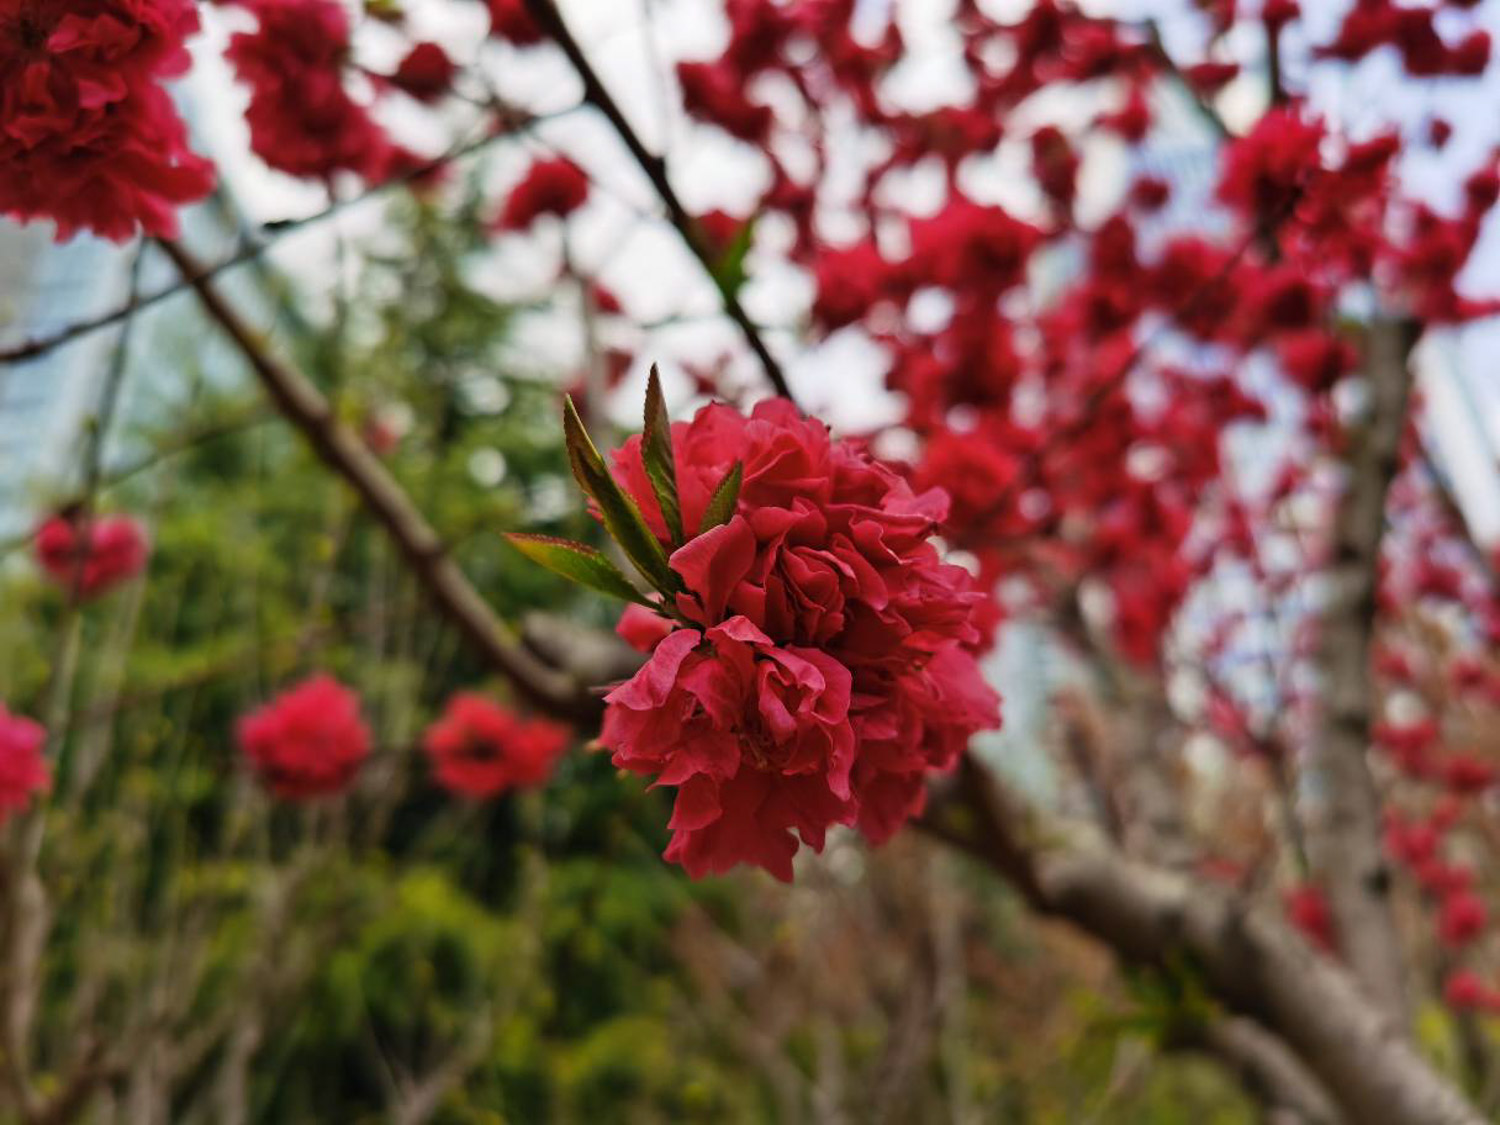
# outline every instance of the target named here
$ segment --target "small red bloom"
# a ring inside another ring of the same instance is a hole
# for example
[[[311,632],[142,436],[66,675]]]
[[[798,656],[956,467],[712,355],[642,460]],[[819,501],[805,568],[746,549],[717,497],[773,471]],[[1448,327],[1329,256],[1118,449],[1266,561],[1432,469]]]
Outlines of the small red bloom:
[[[545,36],[526,10],[523,0],[487,0],[491,23],[490,35],[519,47],[535,46],[545,41]]]
[[[81,599],[95,597],[135,577],[144,570],[149,552],[148,538],[141,524],[130,516],[116,515],[87,520],[87,546],[79,545],[80,527],[72,518],[53,516],[39,528],[35,537],[35,549],[39,563],[52,581],[66,590],[76,589]]]
[[[370,735],[360,715],[359,700],[353,691],[324,673],[301,683],[240,720],[237,733],[242,750],[276,796],[292,801],[339,793],[347,786],[369,753]]]
[[[1336,950],[1337,944],[1332,914],[1327,899],[1320,887],[1310,884],[1304,884],[1289,889],[1284,896],[1284,907],[1289,921],[1316,945],[1330,952]]]
[[[416,100],[423,102],[436,102],[448,93],[457,68],[440,46],[431,42],[422,42],[413,46],[390,79],[392,84]]]
[[[0,703],[0,821],[25,808],[35,794],[46,789],[49,783],[49,770],[41,752],[47,737],[41,725],[28,719],[13,715]]]
[[[813,318],[826,330],[831,331],[862,319],[876,302],[889,291],[892,268],[883,258],[872,240],[864,240],[847,248],[826,251],[818,259],[815,268],[817,291],[812,310]]]
[[[1169,200],[1171,195],[1171,186],[1167,181],[1158,177],[1148,175],[1140,177],[1132,186],[1129,198],[1132,205],[1148,213],[1159,211]]]
[[[490,798],[514,788],[529,788],[545,783],[571,738],[567,727],[543,720],[522,718],[481,695],[461,692],[450,699],[441,718],[426,731],[423,744],[439,783],[451,792],[472,798]]]
[[[1469,970],[1459,970],[1449,976],[1444,987],[1444,997],[1449,1006],[1458,1010],[1500,1010],[1500,990],[1485,984],[1477,974]]]
[[[1474,940],[1482,931],[1487,921],[1487,910],[1482,900],[1470,890],[1460,890],[1446,896],[1442,902],[1438,923],[1438,934],[1441,941],[1451,947],[1460,947]]]
[[[566,217],[587,201],[589,187],[587,178],[578,166],[565,158],[537,160],[523,178],[512,190],[495,224],[496,229],[503,231],[520,231],[528,229],[543,215]]]
[[[251,149],[269,166],[294,176],[323,179],[345,170],[377,183],[394,172],[402,156],[364,106],[354,100],[344,86],[344,68],[351,46],[351,30],[345,9],[335,0],[234,0],[256,17],[258,29],[233,35],[224,55],[252,93],[246,117],[251,133]]]
[[[1251,131],[1226,146],[1218,192],[1220,199],[1254,221],[1273,217],[1281,219],[1322,165],[1319,152],[1326,131],[1320,122],[1303,120],[1294,109],[1277,108],[1263,116]]]
[[[751,102],[745,95],[743,84],[733,71],[721,63],[678,62],[677,75],[682,89],[684,109],[691,117],[717,126],[739,139],[755,144],[765,143],[775,117],[769,107]]]

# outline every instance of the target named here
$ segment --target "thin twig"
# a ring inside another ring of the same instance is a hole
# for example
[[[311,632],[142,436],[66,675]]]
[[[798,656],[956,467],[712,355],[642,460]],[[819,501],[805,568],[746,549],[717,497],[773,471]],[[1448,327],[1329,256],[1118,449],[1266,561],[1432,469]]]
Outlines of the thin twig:
[[[322,209],[306,216],[264,224],[257,237],[243,237],[240,246],[226,257],[210,265],[202,266],[194,277],[177,281],[151,293],[133,297],[122,305],[100,315],[75,322],[51,334],[34,338],[0,351],[0,366],[19,364],[37,359],[65,344],[116,323],[192,287],[195,283],[214,279],[224,272],[258,258],[270,250],[284,237],[379,196],[393,188],[406,185],[441,170],[453,162],[479,151],[519,130],[547,119],[573,112],[574,106],[556,113],[518,116],[503,128],[490,130],[409,171],[370,187],[362,193],[334,201]]]
[[[694,220],[671,185],[664,160],[648,150],[601,80],[566,24],[553,0],[524,0],[530,15],[553,39],[567,57],[583,85],[585,101],[593,106],[607,119],[652,185],[666,209],[668,218],[688,247],[703,265],[718,290],[727,313],[740,329],[765,370],[768,379],[778,394],[789,399],[793,397],[780,365],[771,352],[759,330],[743,308],[735,291],[715,268],[715,261]]]

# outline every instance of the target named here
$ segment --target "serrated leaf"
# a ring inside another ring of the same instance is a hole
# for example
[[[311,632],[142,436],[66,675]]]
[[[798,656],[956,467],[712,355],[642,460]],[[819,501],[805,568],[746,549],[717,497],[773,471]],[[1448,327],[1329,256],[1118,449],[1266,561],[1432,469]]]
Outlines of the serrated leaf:
[[[642,450],[643,464],[674,546],[680,546],[684,540],[671,431],[657,366],[652,364],[646,393]]]
[[[734,516],[743,479],[743,462],[736,461],[715,489],[706,508],[698,531],[700,535],[707,531],[730,521]]]
[[[506,538],[526,557],[559,575],[601,593],[646,605],[652,604],[637,590],[611,561],[599,551],[587,545],[549,536],[520,533],[507,533]]]
[[[564,409],[565,440],[573,473],[583,491],[598,504],[606,529],[646,580],[664,594],[680,589],[680,581],[669,568],[666,553],[631,497],[619,488],[589,436],[570,397],[565,396]]]

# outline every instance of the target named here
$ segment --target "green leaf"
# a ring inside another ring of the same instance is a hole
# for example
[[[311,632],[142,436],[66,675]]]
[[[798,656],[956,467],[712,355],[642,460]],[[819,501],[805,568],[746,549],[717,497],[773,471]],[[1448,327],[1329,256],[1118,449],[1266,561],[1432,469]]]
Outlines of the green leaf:
[[[728,523],[734,516],[743,479],[743,462],[736,461],[715,489],[703,516],[698,533],[701,534],[723,524]]]
[[[680,546],[684,540],[671,431],[657,367],[654,363],[649,374],[646,396],[642,449],[643,463],[674,545]]]
[[[599,551],[586,545],[550,536],[508,532],[505,537],[525,556],[557,574],[603,594],[647,605],[652,604],[633,586],[613,563]]]
[[[737,294],[747,280],[746,260],[753,243],[753,238],[756,222],[753,216],[737,229],[732,240],[724,251],[713,263],[712,273],[721,290],[729,294]]]
[[[635,502],[620,489],[588,435],[571,397],[566,396],[564,406],[564,425],[566,445],[573,473],[583,491],[598,503],[607,530],[647,581],[664,594],[680,590],[680,581],[670,569],[665,550],[650,529]]]

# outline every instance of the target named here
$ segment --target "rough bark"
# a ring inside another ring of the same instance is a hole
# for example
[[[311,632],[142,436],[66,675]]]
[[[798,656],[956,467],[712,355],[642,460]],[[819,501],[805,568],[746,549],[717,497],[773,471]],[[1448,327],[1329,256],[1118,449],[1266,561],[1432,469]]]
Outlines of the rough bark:
[[[1266,1120],[1273,1125],[1345,1125],[1346,1119],[1321,1085],[1282,1041],[1251,1020],[1238,1017],[1212,1022],[1202,1028],[1198,1045],[1205,1051],[1230,1067],[1243,1088],[1262,1105]]]
[[[280,414],[302,434],[318,457],[356,492],[365,507],[390,536],[430,600],[497,672],[506,676],[529,703],[562,717],[584,722],[598,717],[603,704],[567,675],[542,663],[520,645],[448,554],[444,543],[392,476],[352,430],[338,419],[326,398],[301,373],[271,357],[253,331],[214,288],[195,259],[176,242],[161,241],[163,250],[195,288],[205,310],[239,348]]]
[[[1375,702],[1370,661],[1377,606],[1378,565],[1387,495],[1399,464],[1399,449],[1407,418],[1411,385],[1408,358],[1416,337],[1408,323],[1379,319],[1371,325],[1364,350],[1364,381],[1368,394],[1364,419],[1349,435],[1344,491],[1338,504],[1317,657],[1322,681],[1323,705],[1321,727],[1311,746],[1308,765],[1312,804],[1308,838],[1313,875],[1328,897],[1345,960],[1370,997],[1403,1029],[1409,1022],[1401,949],[1390,900],[1390,876],[1383,853],[1380,799],[1367,759]]]
[[[1055,845],[1042,850],[1030,841],[1056,838],[982,766],[968,758],[958,788],[938,798],[924,823],[933,834],[982,859],[999,872],[1037,913],[1065,920],[1102,942],[1126,962],[1146,965],[1193,964],[1212,995],[1232,1014],[1249,1019],[1277,1037],[1320,1082],[1348,1120],[1365,1125],[1479,1125],[1485,1118],[1414,1047],[1343,966],[1315,951],[1284,920],[1255,910],[1226,888],[1132,861],[1114,853]]]

